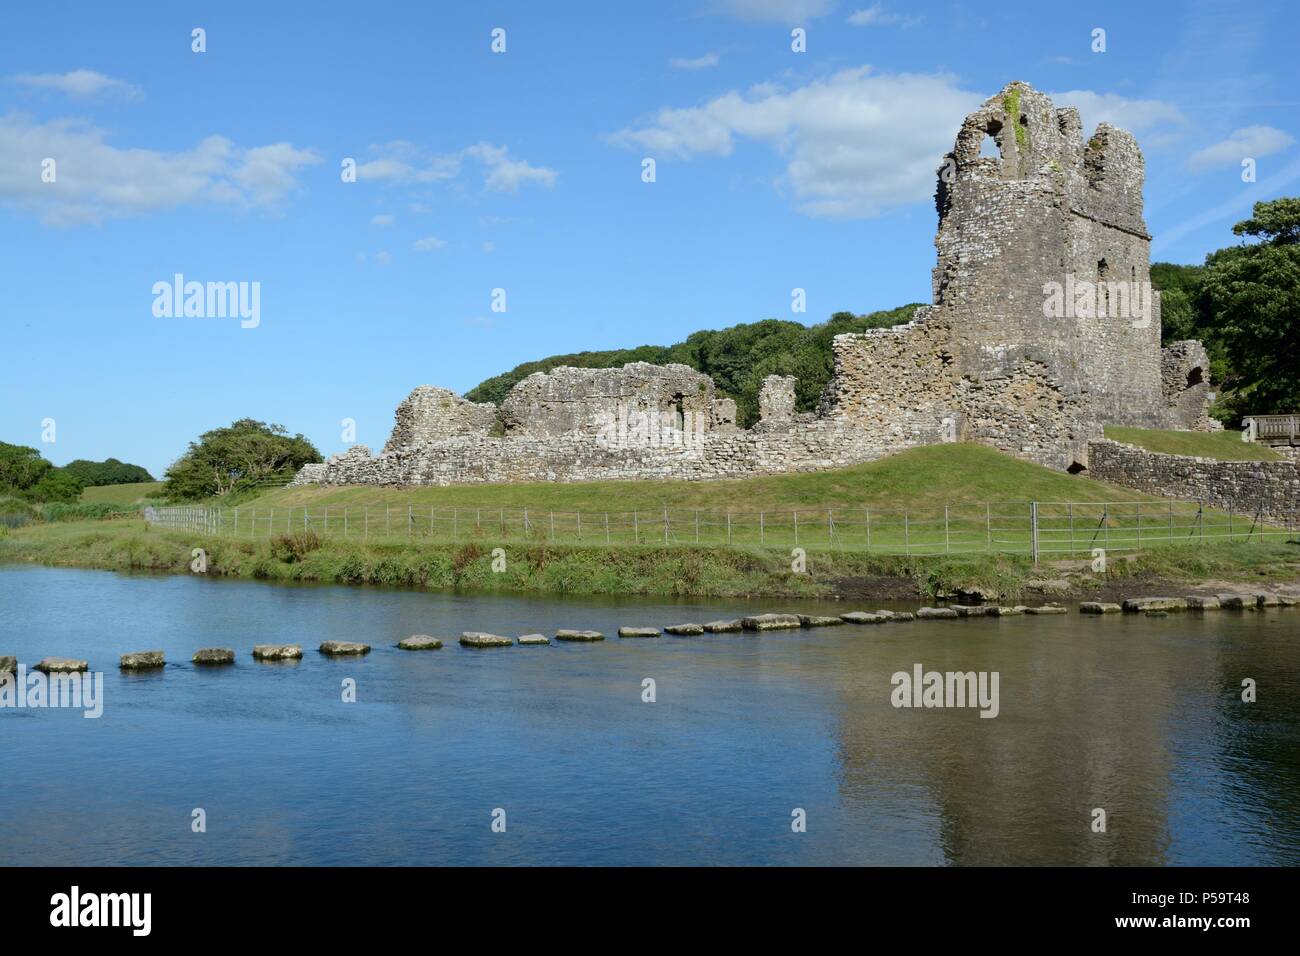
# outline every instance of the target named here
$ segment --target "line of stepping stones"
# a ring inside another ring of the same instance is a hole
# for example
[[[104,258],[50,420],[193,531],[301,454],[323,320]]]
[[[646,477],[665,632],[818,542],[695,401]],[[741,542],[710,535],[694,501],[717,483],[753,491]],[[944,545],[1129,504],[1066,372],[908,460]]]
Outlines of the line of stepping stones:
[[[855,624],[864,625],[943,619],[1059,614],[1069,612],[1065,606],[1051,604],[1039,606],[1008,606],[986,605],[919,608],[915,613],[881,610],[872,612],[856,611],[834,616],[770,613],[704,623],[686,623],[657,627],[626,626],[618,628],[618,638],[657,638],[664,633],[677,636],[696,636],[706,633],[758,632]],[[1127,598],[1123,603],[1081,602],[1078,607],[1079,613],[1093,615],[1136,613],[1157,617],[1180,611],[1243,610],[1300,605],[1300,596],[1272,594],[1223,594],[1213,596]],[[460,645],[481,650],[496,647],[549,645],[552,641],[542,634],[529,634],[516,638],[468,630],[459,637]],[[156,650],[120,655],[121,670],[150,670],[165,666],[164,651]],[[267,662],[302,659],[301,645],[255,645],[252,655],[255,660]],[[47,656],[33,668],[47,674],[86,672],[88,661]],[[193,655],[191,663],[198,666],[218,666],[235,664],[235,650],[227,648],[202,648]],[[361,656],[371,652],[370,644],[332,640],[321,643],[318,652],[331,657]],[[398,642],[396,648],[410,651],[442,649],[443,640],[427,635],[413,635]],[[603,642],[605,634],[595,630],[559,629],[554,640],[566,642]],[[13,656],[0,656],[0,674],[17,672],[17,659]]]

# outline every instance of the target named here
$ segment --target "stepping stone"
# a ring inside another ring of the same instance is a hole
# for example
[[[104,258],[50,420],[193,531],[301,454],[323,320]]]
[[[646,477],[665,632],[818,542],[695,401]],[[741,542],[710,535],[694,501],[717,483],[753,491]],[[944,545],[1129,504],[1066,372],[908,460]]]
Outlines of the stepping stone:
[[[911,612],[902,612],[882,611],[878,614],[887,615],[883,621],[890,623],[898,623],[913,622],[916,616]]]
[[[704,633],[704,629],[702,625],[693,623],[686,623],[682,624],[666,626],[663,630],[669,634],[683,636],[696,636]]]
[[[869,612],[856,611],[843,614],[839,618],[846,623],[863,625],[885,623],[893,618],[893,612]]]
[[[398,642],[397,647],[404,650],[434,650],[441,649],[443,645],[442,640],[428,635],[413,635]]]
[[[1277,595],[1279,606],[1292,607],[1300,605],[1300,597],[1289,595]]]
[[[1083,614],[1095,614],[1099,615],[1122,612],[1122,608],[1119,604],[1102,602],[1082,602],[1079,606],[1079,612]]]
[[[955,619],[959,616],[956,611],[950,608],[944,608],[922,607],[916,613],[917,619]]]
[[[253,656],[255,660],[264,661],[280,661],[301,659],[303,655],[300,645],[256,645],[253,650]]]
[[[994,616],[1016,616],[1025,614],[1023,606],[998,606],[995,610],[996,612]],[[1116,605],[1116,610],[1118,610],[1118,605]]]
[[[1249,599],[1241,595],[1233,594],[1219,594],[1220,608],[1227,609],[1241,610],[1248,606]]]
[[[1144,611],[1143,613],[1145,617],[1156,618],[1163,618],[1169,616],[1169,612],[1161,609],[1153,609]]]
[[[741,619],[732,619],[709,622],[703,625],[705,631],[711,633],[725,633],[740,632],[743,628]]]
[[[165,665],[164,652],[160,650],[123,654],[120,658],[120,668],[126,670],[143,670],[160,668]]]
[[[802,627],[799,617],[793,614],[783,614],[770,613],[748,616],[741,619],[742,627],[746,630],[762,631],[784,629],[794,629]]]
[[[330,656],[356,656],[368,654],[371,649],[370,645],[361,643],[330,640],[322,643],[319,648],[320,653]]]
[[[84,660],[70,659],[54,657],[46,657],[35,665],[34,669],[46,674],[57,673],[69,673],[84,672],[88,670],[88,663]]]
[[[1216,597],[1188,596],[1187,603],[1189,610],[1207,611],[1208,610],[1219,610],[1221,607],[1220,599]]]
[[[17,669],[17,658],[14,656],[0,656],[0,674],[11,673],[16,673]]]
[[[483,632],[463,632],[458,642],[463,646],[475,648],[486,648],[512,646],[514,642],[511,638]]]
[[[233,649],[221,648],[204,648],[196,651],[192,658],[192,663],[201,666],[230,665],[235,663],[235,653]]]
[[[1128,599],[1123,602],[1123,611],[1131,613],[1142,612],[1154,610],[1170,611],[1181,610],[1186,610],[1188,606],[1186,599],[1162,597]]]
[[[1042,606],[1030,606],[1024,608],[1024,613],[1031,615],[1064,614],[1068,612],[1065,607],[1057,605],[1044,605]]]
[[[800,624],[805,627],[842,626],[845,622],[840,617],[830,616],[804,615],[799,615]]]
[[[968,606],[960,605],[953,608],[959,617],[974,617],[997,616],[997,606]]]
[[[528,634],[519,637],[516,642],[522,646],[550,645],[550,640],[541,634]]]
[[[555,636],[556,640],[571,642],[589,642],[604,641],[604,636],[602,632],[591,630],[569,629],[561,629],[556,631]]]
[[[661,636],[659,628],[645,627],[620,627],[617,635],[621,638],[651,638]]]

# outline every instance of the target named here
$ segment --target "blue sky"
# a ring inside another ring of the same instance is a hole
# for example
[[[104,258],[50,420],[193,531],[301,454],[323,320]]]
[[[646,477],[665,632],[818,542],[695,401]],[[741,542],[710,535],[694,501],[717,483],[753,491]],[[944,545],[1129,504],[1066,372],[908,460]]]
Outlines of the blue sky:
[[[963,115],[1015,78],[1080,107],[1087,132],[1103,119],[1136,133],[1147,157],[1146,214],[1158,259],[1191,263],[1233,240],[1229,228],[1258,200],[1300,192],[1295,9],[1288,3],[1006,5],[813,0],[688,0],[650,4],[564,3],[51,3],[8,6],[0,42],[0,217],[4,363],[0,364],[0,439],[39,447],[53,462],[114,456],[160,472],[202,431],[248,415],[307,433],[327,455],[346,448],[340,421],[355,419],[358,442],[382,446],[397,403],[419,383],[465,390],[491,375],[545,354],[677,341],[692,331],[773,317],[819,322],[838,309],[862,312],[929,299],[934,250],[933,174]],[[179,272],[188,280],[260,282],[260,323],[253,329],[227,318],[156,318],[152,287]],[[791,289],[806,289],[807,313],[791,314]],[[1255,158],[1258,181],[1242,183],[1240,161]],[[806,29],[807,52],[792,52],[791,28]],[[193,28],[206,30],[206,52],[192,52]],[[656,182],[641,181],[645,157],[656,159]],[[342,182],[343,159],[356,160],[357,181]],[[505,30],[505,53],[491,51],[493,28]],[[493,289],[505,289],[506,312],[491,310]],[[1094,28],[1105,29],[1105,53],[1092,52]],[[45,158],[55,159],[55,182],[40,179]],[[42,442],[43,419],[55,420],[54,443]]]

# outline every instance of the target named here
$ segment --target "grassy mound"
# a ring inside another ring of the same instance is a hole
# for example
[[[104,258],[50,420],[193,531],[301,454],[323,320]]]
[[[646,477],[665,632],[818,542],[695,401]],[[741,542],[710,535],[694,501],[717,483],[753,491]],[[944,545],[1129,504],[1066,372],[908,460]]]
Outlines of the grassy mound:
[[[1241,432],[1227,430],[1220,432],[1197,432],[1106,426],[1105,437],[1112,440],[1138,446],[1157,453],[1199,457],[1230,461],[1254,461],[1283,460],[1283,457],[1267,446],[1241,440]]]

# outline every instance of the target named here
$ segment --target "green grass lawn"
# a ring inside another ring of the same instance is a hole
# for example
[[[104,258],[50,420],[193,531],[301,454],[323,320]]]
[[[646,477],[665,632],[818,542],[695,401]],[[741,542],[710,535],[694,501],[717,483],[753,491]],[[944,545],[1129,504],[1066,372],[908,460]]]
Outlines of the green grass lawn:
[[[99,486],[85,488],[81,495],[81,501],[87,503],[103,503],[125,505],[135,504],[148,497],[160,494],[164,482],[141,482],[124,484]]]
[[[1252,442],[1242,442],[1240,431],[1203,432],[1145,429],[1115,426],[1106,426],[1105,438],[1138,446],[1157,453],[1200,457],[1232,461],[1254,461],[1283,460],[1283,457],[1267,446]]]

